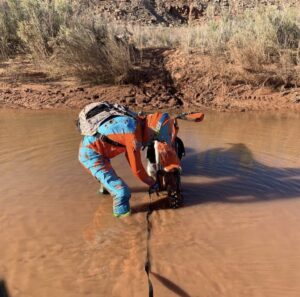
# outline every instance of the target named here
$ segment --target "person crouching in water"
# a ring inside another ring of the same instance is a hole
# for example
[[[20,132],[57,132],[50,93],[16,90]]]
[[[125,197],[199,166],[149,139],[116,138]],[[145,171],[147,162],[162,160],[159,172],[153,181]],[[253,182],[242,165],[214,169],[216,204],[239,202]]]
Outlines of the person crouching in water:
[[[130,203],[131,191],[127,185],[117,174],[111,165],[110,159],[120,154],[124,153],[135,176],[149,186],[149,192],[152,193],[158,190],[159,186],[155,179],[149,176],[143,166],[140,153],[142,148],[152,144],[154,140],[167,143],[171,146],[172,138],[172,124],[168,113],[156,113],[140,117],[121,105],[112,105],[106,102],[102,103],[91,103],[84,108],[80,114],[79,121],[80,129],[83,135],[79,151],[79,161],[109,192],[113,198],[113,215],[116,217],[122,217],[130,215]],[[103,115],[106,112],[108,116]],[[110,107],[113,112],[109,111]],[[88,128],[84,127],[86,124]]]

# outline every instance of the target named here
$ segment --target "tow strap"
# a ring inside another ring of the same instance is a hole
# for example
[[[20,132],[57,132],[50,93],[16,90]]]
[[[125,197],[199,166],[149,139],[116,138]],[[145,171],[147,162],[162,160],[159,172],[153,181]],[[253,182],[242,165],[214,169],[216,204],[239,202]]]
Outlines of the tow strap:
[[[155,296],[154,295],[153,287],[150,276],[151,272],[151,255],[150,246],[151,232],[152,226],[150,218],[153,211],[152,206],[152,201],[151,194],[149,194],[149,203],[146,217],[147,225],[147,238],[146,255],[146,259],[144,268],[147,275],[148,281],[149,295],[147,296],[151,297]]]
[[[7,288],[4,281],[0,279],[0,297],[9,297],[9,295],[7,289]]]

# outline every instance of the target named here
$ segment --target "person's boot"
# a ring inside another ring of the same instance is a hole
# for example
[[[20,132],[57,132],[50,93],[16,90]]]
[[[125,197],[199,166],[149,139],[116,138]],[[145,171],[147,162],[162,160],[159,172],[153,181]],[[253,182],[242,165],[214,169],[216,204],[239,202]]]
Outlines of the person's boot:
[[[129,197],[128,200],[123,202],[123,203],[115,197],[114,198],[113,213],[114,217],[121,218],[130,216],[131,212],[129,201]]]
[[[104,184],[100,184],[99,193],[103,195],[109,195],[110,194],[107,190],[103,185]]]
[[[129,210],[129,211],[123,214],[112,213],[114,214],[112,215],[117,218],[121,218],[130,216],[131,214],[131,210]]]

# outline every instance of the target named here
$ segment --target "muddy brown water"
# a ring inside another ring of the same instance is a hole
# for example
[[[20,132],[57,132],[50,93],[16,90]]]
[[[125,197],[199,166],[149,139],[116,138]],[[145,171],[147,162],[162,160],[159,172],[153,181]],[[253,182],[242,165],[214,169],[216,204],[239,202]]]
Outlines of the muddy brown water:
[[[163,197],[153,197],[152,232],[150,244],[152,259],[152,279],[155,296],[257,297],[300,296],[300,116],[295,114],[282,115],[257,113],[241,114],[226,114],[208,113],[204,122],[199,124],[180,122],[180,134],[187,148],[187,155],[183,161],[183,186],[186,206],[177,210],[166,209]],[[119,173],[131,186],[133,193],[131,202],[134,213],[131,217],[119,220],[111,216],[111,198],[97,195],[98,183],[82,169],[77,160],[77,151],[80,138],[74,126],[75,113],[63,112],[0,110],[0,278],[4,279],[12,297],[148,296],[148,286],[144,266],[146,251],[146,212],[149,200],[144,186],[133,177],[123,157],[115,159],[113,163]]]

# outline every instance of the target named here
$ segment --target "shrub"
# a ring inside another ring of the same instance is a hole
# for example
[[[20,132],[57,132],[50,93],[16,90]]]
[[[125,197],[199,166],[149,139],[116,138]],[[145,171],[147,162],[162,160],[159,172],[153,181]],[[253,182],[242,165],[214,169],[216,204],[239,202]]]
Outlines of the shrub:
[[[21,43],[17,35],[17,19],[12,12],[11,8],[14,4],[14,0],[7,2],[0,2],[0,59],[5,59],[12,55],[16,54],[21,48]]]
[[[41,65],[46,66],[49,71],[62,74],[72,73],[82,79],[100,82],[115,82],[122,81],[130,70],[132,57],[130,44],[127,37],[117,38],[119,29],[113,24],[106,24],[95,17],[84,12],[84,7],[89,3],[79,0],[0,0],[0,58],[6,58],[21,50],[32,55],[33,59]],[[293,77],[299,77],[300,50],[299,46],[300,38],[300,10],[287,8],[283,4],[281,8],[277,8],[270,6],[257,7],[251,10],[245,10],[235,14],[226,11],[219,17],[215,17],[213,12],[208,13],[208,20],[200,25],[190,25],[178,27],[131,26],[126,29],[130,32],[132,41],[138,48],[161,47],[181,48],[187,52],[196,49],[200,54],[209,55],[217,64],[221,61],[228,65],[240,67],[243,71],[262,74],[268,72],[286,81]],[[266,81],[264,75],[260,81]]]
[[[37,60],[43,61],[49,58],[53,52],[51,44],[59,34],[61,27],[66,26],[72,14],[71,3],[68,1],[59,1],[37,0],[20,0],[20,6],[17,12],[19,21],[18,24],[18,35],[33,56]]]
[[[78,9],[79,2],[68,0],[10,0],[1,4],[3,8],[0,13],[0,56],[4,57],[8,57],[10,53],[12,43],[22,45],[26,52],[31,54],[33,59],[47,71],[52,73],[67,74],[73,74],[81,79],[99,82],[118,82],[125,78],[130,68],[130,56],[129,51],[130,47],[126,39],[117,38],[115,33],[104,24],[96,23],[95,18],[85,14],[78,14]]]
[[[117,83],[123,81],[127,76],[131,67],[130,56],[130,47],[126,39],[118,38],[113,32],[109,30],[107,25],[102,23],[88,25],[88,24],[83,25],[75,22],[70,28],[66,27],[62,28],[54,46],[54,54],[51,59],[55,67],[56,71],[61,72],[63,70],[68,73],[72,73],[83,80],[88,80],[96,82],[113,83]]]
[[[187,52],[193,50],[198,52],[202,55],[210,56],[215,63],[221,63],[232,69],[234,65],[244,71],[243,75],[247,78],[246,74],[252,73],[247,77],[253,81],[253,73],[258,73],[256,78],[258,83],[263,83],[269,79],[288,82],[292,79],[299,82],[300,78],[299,68],[300,60],[300,10],[284,7],[280,9],[272,6],[259,6],[254,9],[246,10],[239,14],[235,15],[224,13],[221,17],[217,18],[213,16],[205,23],[201,25],[189,26],[185,26],[174,28],[159,28],[133,27],[131,29],[135,43],[142,48],[151,47],[165,47],[180,48]],[[212,64],[211,68],[216,68]]]

